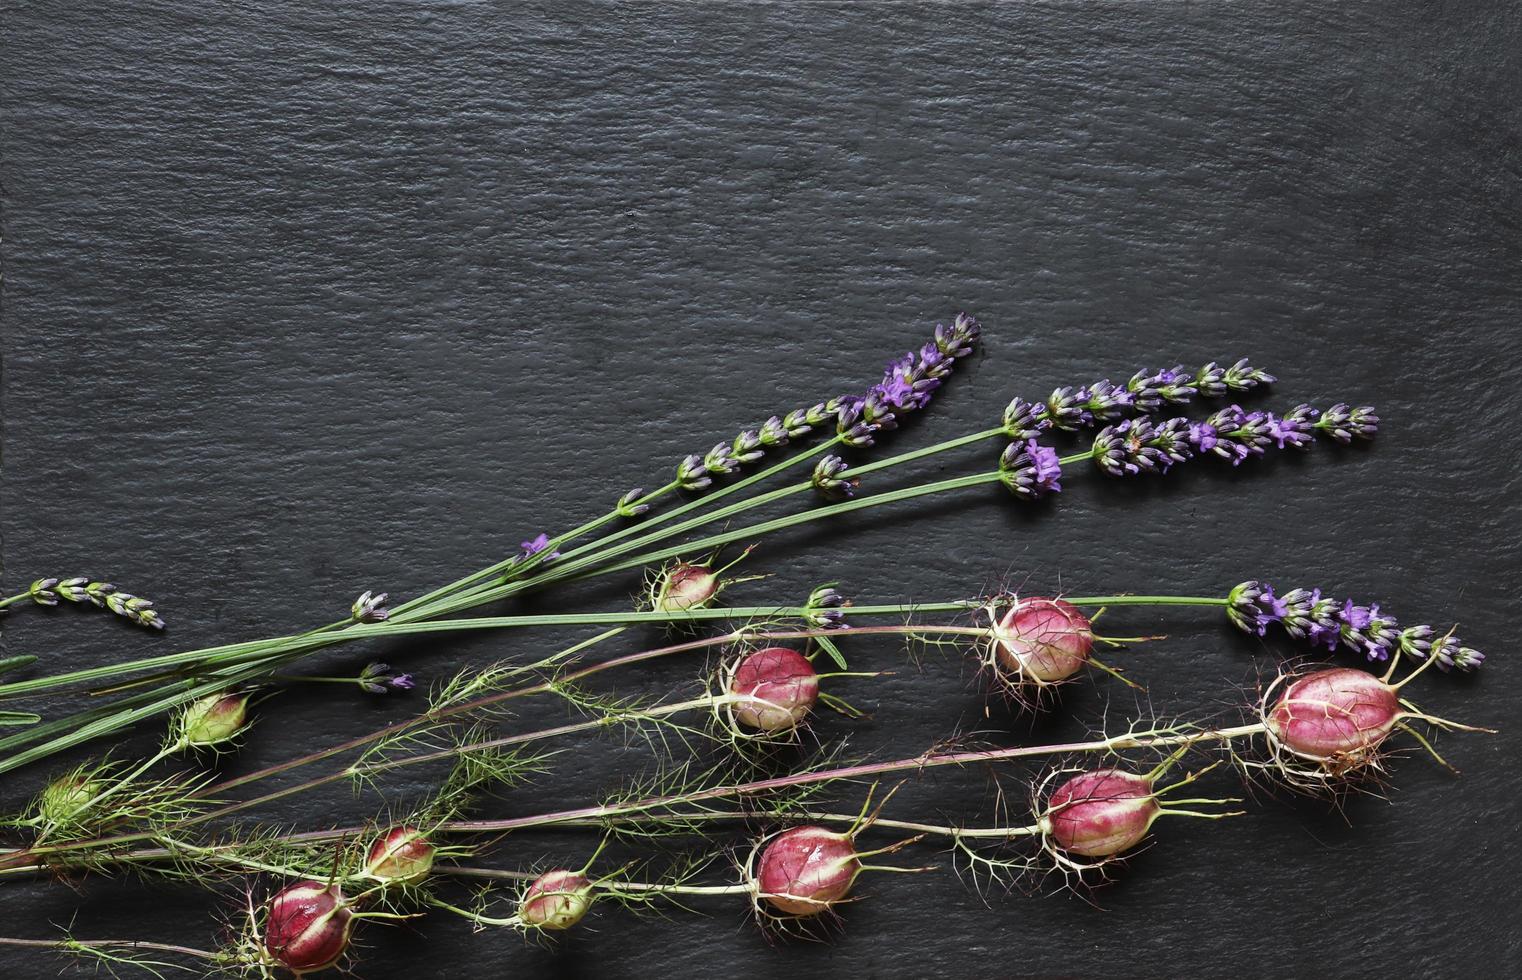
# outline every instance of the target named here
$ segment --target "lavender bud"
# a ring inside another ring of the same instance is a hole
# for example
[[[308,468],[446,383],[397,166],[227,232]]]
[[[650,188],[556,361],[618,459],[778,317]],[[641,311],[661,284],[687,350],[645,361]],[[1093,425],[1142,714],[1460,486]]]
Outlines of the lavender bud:
[[[839,500],[852,497],[859,483],[858,479],[844,477],[849,465],[840,457],[829,455],[821,459],[814,469],[811,480],[814,488],[827,498]]]
[[[393,674],[389,665],[382,662],[373,662],[365,666],[356,681],[362,690],[369,694],[382,695],[397,691],[411,690],[415,685],[412,675],[407,673]]]
[[[1108,379],[1104,379],[1084,389],[1080,389],[1079,395],[1086,395],[1083,406],[1093,420],[1111,420],[1117,418],[1123,411],[1136,405],[1135,397],[1131,392],[1113,385]]]
[[[1049,427],[1046,406],[1027,402],[1019,397],[1015,397],[1009,404],[1004,413],[1002,423],[1005,434],[1014,439],[1025,440],[1034,438]]]
[[[388,598],[388,593],[373,593],[367,590],[359,596],[351,606],[351,616],[354,621],[364,623],[376,623],[386,621],[389,616],[389,611],[385,608]]]
[[[1282,621],[1289,611],[1285,600],[1277,597],[1269,584],[1251,580],[1235,586],[1228,595],[1227,614],[1232,623],[1245,632],[1260,636],[1265,635],[1267,624]]]
[[[707,472],[716,476],[726,475],[736,471],[741,467],[741,462],[733,456],[730,445],[722,442],[716,444],[703,458],[703,464]]]
[[[677,481],[681,489],[692,491],[701,490],[711,485],[712,479],[708,475],[703,456],[689,455],[679,464],[677,474]]]
[[[831,586],[821,586],[812,591],[805,605],[807,611],[804,618],[811,627],[822,629],[843,629],[848,627],[845,618],[845,607],[850,607],[851,601]]]
[[[935,327],[934,342],[941,353],[951,358],[960,358],[969,355],[980,336],[981,330],[980,324],[972,317],[964,313],[958,313],[950,327],[939,324]]]
[[[760,440],[763,445],[769,448],[779,447],[787,444],[790,437],[789,429],[778,416],[772,416],[763,423],[760,429]]]
[[[1350,443],[1354,439],[1371,440],[1375,437],[1380,419],[1371,405],[1354,408],[1344,403],[1337,403],[1326,410],[1314,424],[1314,429],[1329,435],[1335,440],[1344,444]]]
[[[764,455],[764,451],[759,433],[753,430],[745,430],[738,434],[731,445],[732,467],[725,472],[732,472],[745,463],[753,462]]]
[[[641,487],[632,489],[623,495],[619,500],[616,506],[617,513],[626,518],[634,518],[642,515],[650,509],[650,505],[639,502],[644,494],[644,489]]]
[[[1221,380],[1229,390],[1239,392],[1248,391],[1260,385],[1271,384],[1277,381],[1275,377],[1259,369],[1251,367],[1247,358],[1242,358],[1223,372]]]
[[[61,581],[57,578],[43,578],[33,582],[27,591],[36,604],[56,607],[59,597],[55,589]]]
[[[1045,416],[1049,424],[1063,430],[1072,431],[1088,426],[1093,420],[1090,412],[1083,406],[1089,395],[1081,389],[1076,393],[1069,385],[1054,390],[1045,405]]]
[[[823,402],[811,408],[800,408],[788,413],[782,420],[782,425],[789,438],[795,439],[808,435],[814,426],[822,423],[825,419]],[[816,409],[820,416],[819,421],[814,421]]]

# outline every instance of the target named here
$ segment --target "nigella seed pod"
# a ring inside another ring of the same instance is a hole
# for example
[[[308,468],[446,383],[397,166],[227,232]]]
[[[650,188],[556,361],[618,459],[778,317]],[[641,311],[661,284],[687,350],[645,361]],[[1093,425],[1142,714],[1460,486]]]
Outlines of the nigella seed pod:
[[[1051,795],[1039,821],[1040,828],[1052,843],[1068,853],[1094,858],[1112,857],[1128,850],[1141,842],[1163,810],[1156,797],[1152,778],[1111,768],[1081,773],[1061,784]]]
[[[799,917],[815,916],[846,898],[862,868],[853,837],[813,825],[794,828],[778,834],[762,850],[755,874],[758,897],[780,912]]]
[[[720,585],[717,573],[708,566],[680,562],[669,567],[663,571],[656,585],[653,604],[655,609],[662,612],[674,612],[706,606],[717,595]]]
[[[338,885],[306,880],[289,886],[277,893],[269,903],[263,938],[265,950],[275,962],[300,976],[334,967],[347,950],[355,916]]]
[[[436,849],[421,831],[413,827],[400,826],[392,828],[371,845],[365,863],[365,872],[369,877],[391,884],[417,884],[427,877],[434,863]]]
[[[739,699],[734,704],[733,713],[737,722],[747,728],[764,732],[779,732],[793,730],[808,716],[819,696],[819,678],[811,662],[795,649],[780,646],[761,649],[742,659],[733,672],[728,686],[730,694]]]
[[[1017,600],[992,629],[996,666],[1015,680],[1029,680],[1039,684],[1060,682],[1077,673],[1086,663],[1093,647],[1094,637],[1089,620],[1072,605],[1060,599],[1034,598]]]
[[[248,723],[247,706],[250,694],[223,694],[209,696],[193,702],[184,710],[179,720],[179,741],[184,746],[209,747],[227,742],[237,735]]]
[[[41,822],[55,826],[68,826],[79,820],[90,805],[106,788],[100,781],[88,779],[78,771],[49,783],[39,795],[36,805],[36,814]]]
[[[1264,722],[1273,740],[1293,755],[1337,769],[1356,766],[1371,758],[1405,714],[1396,688],[1370,673],[1351,668],[1332,668],[1311,673],[1292,682],[1265,713]]]
[[[520,904],[518,916],[526,926],[555,931],[569,929],[580,921],[591,907],[595,896],[592,882],[579,872],[567,870],[553,870],[540,875],[527,889]]]

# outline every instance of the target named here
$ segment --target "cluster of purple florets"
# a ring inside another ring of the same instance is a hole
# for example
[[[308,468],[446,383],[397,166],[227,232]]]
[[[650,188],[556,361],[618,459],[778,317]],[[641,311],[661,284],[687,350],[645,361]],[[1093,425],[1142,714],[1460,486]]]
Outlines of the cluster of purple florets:
[[[1061,463],[1057,452],[1052,448],[1041,445],[1032,439],[1011,443],[1002,454],[1000,461],[1001,480],[1009,490],[1022,499],[1033,500],[1051,493],[1060,492]]]
[[[1308,449],[1318,432],[1344,443],[1357,439],[1373,439],[1377,431],[1379,419],[1371,407],[1352,408],[1339,403],[1324,413],[1309,405],[1300,405],[1281,416],[1262,411],[1247,412],[1238,405],[1226,406],[1199,423],[1180,418],[1161,420],[1134,418],[1102,429],[1094,439],[1093,460],[1105,472],[1118,476],[1165,472],[1174,464],[1209,453],[1237,464],[1248,458],[1264,455],[1270,448]]]
[[[871,446],[877,432],[896,429],[899,416],[925,408],[944,379],[951,373],[957,360],[970,354],[981,333],[980,323],[967,314],[959,313],[950,325],[938,324],[932,338],[916,351],[910,351],[888,363],[882,380],[859,396],[842,396],[831,401],[838,407],[837,430],[849,446]]]
[[[1143,415],[1154,413],[1165,405],[1188,403],[1193,397],[1218,398],[1229,392],[1245,392],[1277,380],[1271,375],[1254,367],[1244,358],[1227,367],[1211,362],[1192,372],[1180,365],[1154,372],[1142,369],[1120,386],[1106,379],[1083,387],[1060,386],[1043,402],[1029,402],[1017,396],[1006,409],[1003,421],[1005,432],[1013,439],[1031,439],[1051,429],[1074,431],[1119,418],[1128,411]]]
[[[1262,637],[1270,624],[1279,624],[1291,636],[1334,651],[1339,645],[1364,655],[1371,661],[1387,661],[1394,652],[1422,662],[1432,658],[1440,669],[1474,670],[1484,662],[1484,653],[1465,647],[1452,631],[1440,636],[1430,626],[1422,625],[1400,628],[1394,617],[1382,611],[1377,603],[1364,606],[1323,595],[1319,589],[1294,589],[1279,596],[1269,584],[1250,580],[1235,587],[1228,596],[1227,615],[1238,628]]]
[[[876,433],[894,429],[900,416],[927,407],[935,391],[952,371],[956,361],[970,354],[981,334],[980,324],[971,316],[959,313],[950,325],[938,324],[930,341],[888,363],[881,381],[859,395],[843,395],[767,419],[760,427],[739,433],[732,441],[718,443],[705,454],[687,456],[678,466],[676,484],[685,490],[696,491],[710,486],[714,478],[728,475],[761,458],[766,452],[833,422],[846,445],[862,447],[873,445]],[[625,516],[638,516],[639,510]]]

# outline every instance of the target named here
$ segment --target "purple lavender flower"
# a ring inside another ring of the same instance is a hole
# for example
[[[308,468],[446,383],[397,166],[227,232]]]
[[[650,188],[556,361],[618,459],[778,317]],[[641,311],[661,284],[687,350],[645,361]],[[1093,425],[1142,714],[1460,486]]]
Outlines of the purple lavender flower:
[[[1377,433],[1379,418],[1372,406],[1351,407],[1344,403],[1337,403],[1321,414],[1314,424],[1314,428],[1329,435],[1337,441],[1345,444],[1350,443],[1353,439],[1372,440]]]
[[[852,602],[831,586],[821,586],[811,593],[805,605],[806,612],[804,618],[809,625],[821,629],[848,629],[845,610]]]
[[[1297,639],[1306,639],[1314,645],[1325,645],[1335,649],[1340,631],[1335,600],[1323,597],[1319,589],[1308,590],[1295,588],[1281,596],[1286,608],[1280,622],[1288,634]]]
[[[1277,381],[1275,377],[1259,369],[1251,367],[1247,358],[1242,358],[1222,373],[1222,381],[1230,390],[1239,392],[1247,391],[1264,384],[1271,384]]]
[[[1050,493],[1060,492],[1061,463],[1056,451],[1031,439],[1021,442],[1011,443],[1000,457],[1001,480],[1008,489],[1018,497],[1027,500],[1038,499]]]
[[[840,500],[852,497],[856,488],[859,484],[859,479],[845,477],[848,465],[840,456],[827,455],[817,463],[812,475],[812,484],[820,493],[830,499]]]
[[[1193,452],[1188,442],[1187,419],[1173,418],[1157,422],[1145,417],[1136,417],[1103,429],[1096,436],[1093,446],[1093,459],[1100,469],[1113,476],[1133,475],[1144,472],[1164,473],[1174,464],[1192,458]]]
[[[1207,452],[1212,450],[1218,442],[1216,427],[1207,422],[1189,423],[1188,432],[1188,440],[1195,449],[1200,452]]]
[[[550,540],[548,534],[540,532],[535,538],[521,543],[522,552],[516,560],[520,563],[526,561],[544,552],[550,545]],[[561,556],[557,550],[543,557],[543,562],[552,561]]]
[[[1294,589],[1275,599],[1272,588],[1260,582],[1245,582],[1232,591],[1228,598],[1228,615],[1238,627],[1261,636],[1268,623],[1278,621],[1292,637],[1332,650],[1340,644],[1373,660],[1387,660],[1394,651],[1421,663],[1431,658],[1440,669],[1475,670],[1485,661],[1484,653],[1463,646],[1451,632],[1439,638],[1430,626],[1420,625],[1399,629],[1395,619],[1382,611],[1376,602],[1364,607],[1349,600],[1338,601],[1317,590]]]
[[[1388,660],[1392,649],[1396,648],[1400,638],[1395,618],[1382,613],[1377,603],[1369,606],[1369,620],[1362,632],[1363,646],[1369,660]]]
[[[368,590],[358,597],[351,606],[351,615],[354,622],[367,623],[378,623],[387,620],[390,612],[385,608],[388,598],[388,593],[374,593]]]
[[[1237,585],[1228,595],[1227,613],[1232,623],[1245,632],[1263,636],[1269,623],[1282,621],[1289,611],[1287,603],[1275,595],[1271,586],[1266,583],[1251,580]]]
[[[1320,413],[1312,406],[1301,404],[1292,409],[1281,418],[1268,414],[1267,419],[1267,432],[1281,450],[1289,446],[1300,449],[1307,448],[1313,440],[1313,425]]]
[[[367,665],[358,677],[357,682],[361,689],[370,694],[382,695],[395,691],[412,690],[415,686],[413,675],[407,673],[393,674],[389,665],[381,662],[374,662]]]
[[[1125,386],[1138,410],[1148,414],[1155,411],[1165,403],[1185,403],[1197,392],[1193,378],[1181,364],[1172,368],[1150,374],[1144,370],[1139,371],[1130,378]]]
[[[1089,426],[1094,420],[1093,413],[1086,408],[1085,404],[1091,396],[1084,388],[1076,390],[1068,386],[1056,388],[1046,401],[1044,417],[1049,424],[1063,430],[1072,431]]]
[[[628,518],[638,517],[650,509],[650,504],[640,502],[644,496],[644,488],[638,487],[630,490],[621,497],[616,505],[616,509],[621,516]]]
[[[1003,417],[1003,428],[1005,433],[1013,439],[1022,440],[1032,439],[1049,428],[1050,424],[1044,416],[1045,405],[1034,405],[1017,396],[1008,404]]]

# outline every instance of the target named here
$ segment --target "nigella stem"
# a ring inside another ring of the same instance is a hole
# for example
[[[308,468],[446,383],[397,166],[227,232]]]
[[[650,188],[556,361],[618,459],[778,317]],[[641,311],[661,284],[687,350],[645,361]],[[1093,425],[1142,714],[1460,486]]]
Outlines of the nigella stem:
[[[183,946],[137,940],[80,940],[72,938],[57,940],[35,940],[7,937],[0,937],[0,945],[16,947],[53,949],[63,952],[75,952],[92,949],[155,952],[186,956],[217,964],[232,962],[228,954]]]
[[[660,797],[651,797],[625,804],[601,805],[546,814],[500,820],[453,821],[441,824],[438,829],[456,833],[495,833],[527,828],[592,820],[600,821],[632,814],[644,814],[660,808],[785,789],[798,786],[952,766],[961,766],[1042,756],[1116,751],[1126,749],[1176,747],[1188,744],[1231,740],[1261,733],[1265,727],[1261,722],[1229,728],[1196,732],[1135,733],[1084,742],[950,753],[925,753],[910,758],[808,772]]]
[[[879,816],[871,819],[865,826],[915,833],[921,833],[953,838],[1005,840],[1038,835],[1042,832],[1038,825],[981,827],[956,827],[885,818]],[[672,813],[659,816],[636,816],[620,820],[620,824],[631,825],[664,821],[685,823],[739,821],[764,823],[779,819],[777,812],[758,810],[718,811],[697,810],[689,813]],[[787,821],[801,823],[840,823],[850,826],[862,823],[862,815],[858,813],[840,813],[809,811],[787,811]],[[561,826],[603,826],[601,821],[567,822]]]

